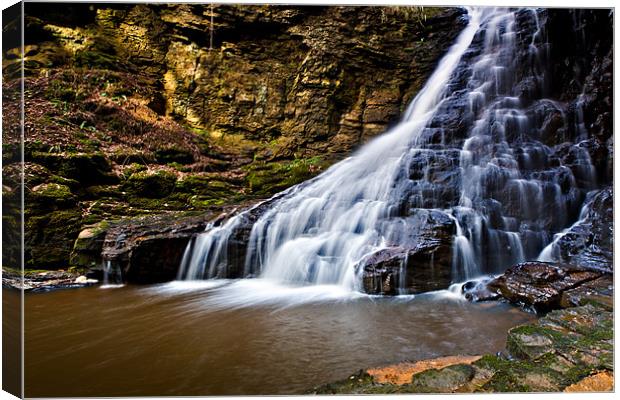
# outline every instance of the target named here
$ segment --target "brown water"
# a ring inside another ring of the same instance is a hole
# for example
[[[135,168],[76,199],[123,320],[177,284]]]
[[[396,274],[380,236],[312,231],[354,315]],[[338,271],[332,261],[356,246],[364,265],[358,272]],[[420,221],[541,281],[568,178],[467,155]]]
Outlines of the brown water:
[[[220,287],[171,284],[146,287],[129,286],[111,289],[90,288],[26,295],[26,396],[91,396],[267,394],[290,394],[301,393],[316,385],[340,379],[361,368],[452,354],[476,354],[500,351],[505,345],[506,331],[512,326],[532,320],[533,316],[509,306],[495,303],[471,304],[448,294],[393,298],[354,296],[334,288],[285,289],[255,281],[239,282]]]

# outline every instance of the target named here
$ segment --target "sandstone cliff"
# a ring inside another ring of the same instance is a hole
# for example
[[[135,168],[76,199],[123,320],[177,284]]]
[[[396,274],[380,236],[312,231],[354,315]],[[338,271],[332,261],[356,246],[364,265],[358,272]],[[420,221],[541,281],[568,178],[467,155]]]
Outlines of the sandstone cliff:
[[[26,266],[50,268],[67,266],[75,239],[85,226],[102,221],[147,214],[205,210],[267,196],[313,176],[398,120],[405,106],[418,91],[463,25],[463,10],[413,7],[319,7],[174,5],[44,4],[26,4],[24,65],[25,69]],[[5,104],[3,141],[5,216],[5,230],[17,229],[16,213],[10,206],[19,199],[18,101],[20,49],[5,47],[3,60]],[[7,266],[18,265],[18,243],[6,240]],[[7,21],[5,35],[15,28]]]

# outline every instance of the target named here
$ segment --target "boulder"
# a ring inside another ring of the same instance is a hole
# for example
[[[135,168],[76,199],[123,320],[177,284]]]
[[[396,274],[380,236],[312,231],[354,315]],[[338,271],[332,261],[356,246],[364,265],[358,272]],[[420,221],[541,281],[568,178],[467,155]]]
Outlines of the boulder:
[[[457,391],[458,388],[465,385],[473,379],[476,371],[472,366],[465,364],[456,364],[438,370],[432,369],[413,375],[410,387],[411,392],[418,393],[451,393]]]
[[[379,250],[364,259],[355,267],[363,269],[362,276],[362,283],[363,289],[366,293],[388,295],[411,293],[420,293],[447,288],[452,282],[452,242],[455,229],[454,221],[442,212],[431,210],[418,209],[413,211],[412,216],[405,218],[403,226],[408,227],[399,236],[400,246],[392,246]]]
[[[176,181],[176,176],[170,172],[161,170],[156,172],[148,171],[137,172],[131,175],[123,185],[123,188],[129,197],[163,198],[169,195],[174,190]]]
[[[539,312],[543,312],[559,307],[563,292],[586,282],[598,278],[601,274],[597,272],[574,267],[542,262],[526,262],[511,267],[502,275],[488,283],[487,287],[492,291],[498,293],[511,302],[525,306]]]
[[[91,268],[99,266],[101,263],[101,254],[107,230],[112,224],[106,220],[101,222],[87,227],[80,232],[75,242],[71,253],[70,260],[71,265],[82,267]]]
[[[468,281],[462,285],[461,290],[462,293],[467,300],[475,302],[483,301],[496,300],[501,297],[497,290],[494,290],[487,285],[494,279],[492,278],[484,278],[479,280]]]

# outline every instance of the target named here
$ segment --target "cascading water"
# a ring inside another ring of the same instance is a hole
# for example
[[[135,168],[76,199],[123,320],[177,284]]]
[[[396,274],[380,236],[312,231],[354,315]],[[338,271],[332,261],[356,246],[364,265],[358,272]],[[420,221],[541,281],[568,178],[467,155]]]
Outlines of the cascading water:
[[[184,254],[178,278],[188,280],[216,278],[260,277],[284,283],[304,285],[338,284],[349,290],[361,290],[364,260],[385,249],[418,248],[420,232],[434,228],[428,222],[441,215],[453,227],[450,280],[455,282],[502,270],[514,263],[535,258],[556,233],[574,220],[587,191],[596,180],[587,151],[576,145],[570,145],[572,165],[564,165],[544,142],[542,109],[563,112],[557,103],[547,98],[547,77],[548,45],[545,41],[544,12],[534,9],[473,8],[468,10],[469,22],[437,67],[425,86],[411,103],[399,124],[326,172],[228,220],[223,226],[213,226],[190,242]],[[408,260],[405,251],[397,284],[400,292],[405,292],[404,277],[412,260]],[[432,252],[429,267],[434,269]]]

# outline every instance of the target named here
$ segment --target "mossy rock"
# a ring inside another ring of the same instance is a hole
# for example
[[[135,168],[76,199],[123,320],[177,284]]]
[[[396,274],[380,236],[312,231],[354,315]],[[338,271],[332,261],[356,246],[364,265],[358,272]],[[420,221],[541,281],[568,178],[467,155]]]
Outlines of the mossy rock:
[[[149,168],[146,165],[134,162],[130,164],[125,166],[122,170],[122,175],[125,179],[129,177],[133,174],[145,171]]]
[[[97,267],[101,262],[101,254],[107,230],[113,225],[108,221],[101,221],[99,223],[85,227],[79,234],[74,243],[70,258],[70,264],[84,268],[90,268]]]
[[[86,187],[83,191],[86,197],[94,199],[103,198],[123,199],[123,194],[121,193],[121,189],[119,185],[95,185],[93,186]]]
[[[466,384],[472,380],[475,374],[475,370],[472,366],[465,364],[458,364],[439,369],[430,369],[414,375],[413,374],[412,381],[407,390],[416,393],[449,393],[454,392],[460,387]]]
[[[111,172],[111,167],[104,155],[99,153],[56,153],[32,152],[32,160],[43,165],[55,173],[64,177],[76,180],[83,184],[114,184],[118,183],[118,177]]]
[[[43,183],[32,188],[28,193],[26,207],[29,207],[34,213],[43,212],[48,212],[50,207],[54,209],[71,207],[76,205],[76,198],[68,186],[63,185],[56,183]]]
[[[3,200],[2,227],[2,266],[17,268],[21,265],[21,255],[22,251],[21,240],[21,219],[19,203],[9,204],[4,197]]]
[[[164,198],[173,192],[177,178],[173,173],[166,171],[159,171],[155,172],[143,171],[131,175],[123,185],[123,189],[129,198],[140,197],[156,199]]]
[[[175,147],[169,147],[171,148],[166,148],[155,151],[155,156],[157,161],[161,164],[175,163],[184,164],[190,164],[195,161],[192,152],[188,150]]]
[[[246,179],[251,190],[255,194],[263,196],[272,195],[287,188],[300,183],[317,175],[326,168],[326,163],[319,157],[314,157],[310,158],[302,158],[287,162],[256,162],[249,165],[246,169],[248,172]]]
[[[535,359],[543,355],[554,351],[554,338],[558,334],[550,330],[539,326],[531,325],[525,325],[510,329],[508,334],[506,347],[513,356],[523,359]]]
[[[54,268],[61,267],[67,264],[75,241],[81,229],[82,216],[80,209],[74,209],[50,212],[43,215],[26,215],[25,224],[25,251],[26,265],[30,267],[35,267]]]
[[[316,387],[307,393],[311,394],[389,394],[398,393],[402,391],[402,387],[391,384],[383,384],[375,383],[372,377],[367,372],[360,370],[359,372],[345,379],[332,383]]]
[[[211,178],[213,177],[202,175],[188,175],[177,182],[176,191],[197,195],[204,197],[209,197],[220,200],[224,198],[228,198],[235,195],[237,191],[232,185],[226,182]]]
[[[479,360],[477,366],[495,364],[493,376],[481,387],[479,391],[504,392],[556,392],[588,375],[593,370],[579,366],[575,366],[559,355],[548,353],[534,361],[530,360],[497,361]]]
[[[188,205],[194,208],[199,209],[207,209],[214,206],[221,206],[226,204],[226,199],[214,199],[210,197],[196,195],[190,197],[188,201]]]
[[[145,212],[150,211],[168,211],[181,210],[187,208],[187,205],[185,201],[169,197],[163,198],[154,198],[136,197],[132,197],[128,199],[129,205],[135,209],[140,209]]]

